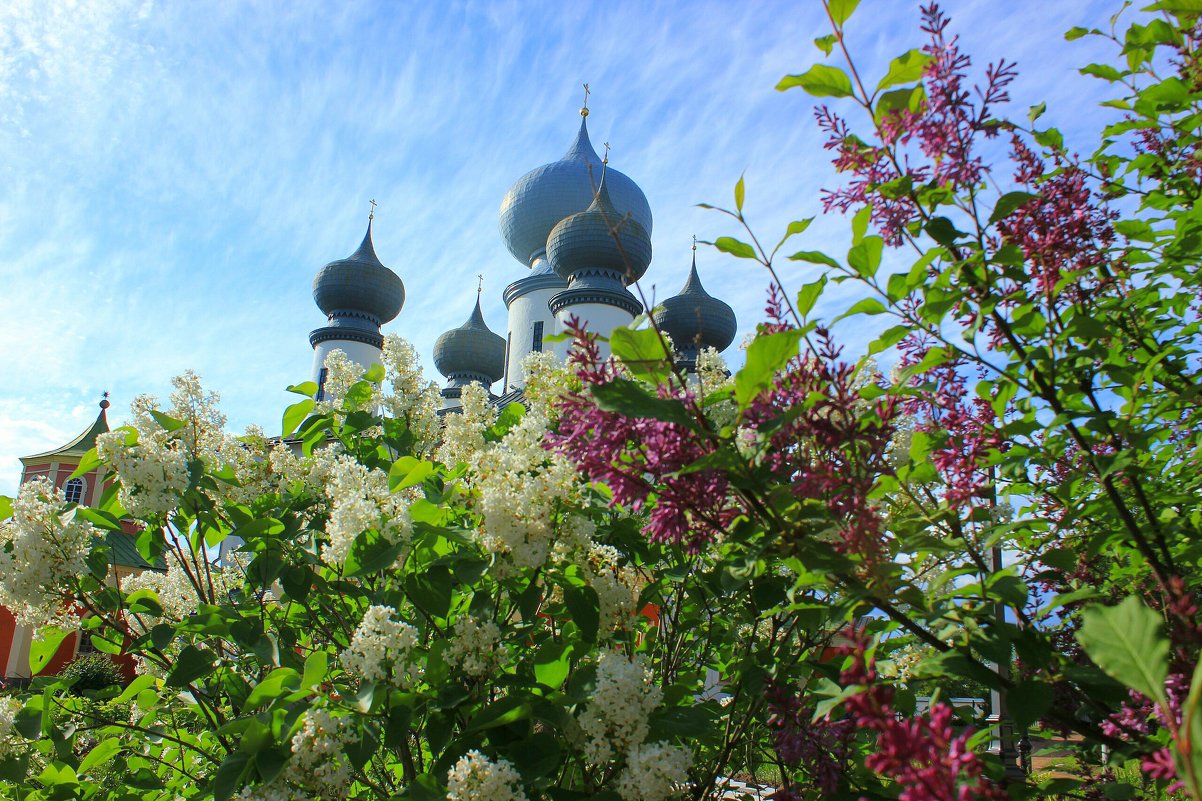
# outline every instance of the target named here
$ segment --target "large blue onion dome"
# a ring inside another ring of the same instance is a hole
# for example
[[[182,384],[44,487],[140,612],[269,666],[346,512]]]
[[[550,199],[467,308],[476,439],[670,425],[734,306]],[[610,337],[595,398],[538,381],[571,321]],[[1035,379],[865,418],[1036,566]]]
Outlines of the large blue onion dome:
[[[583,211],[569,216],[554,227],[547,240],[547,258],[555,272],[565,280],[603,276],[620,281],[621,287],[638,281],[645,273],[653,256],[649,231],[636,219],[621,213],[610,198],[609,187],[610,172],[605,171],[593,202]]]
[[[505,340],[487,327],[482,315],[479,295],[474,310],[464,324],[441,334],[436,341],[433,351],[434,363],[439,372],[454,383],[461,384],[477,381],[487,387],[499,380],[504,374],[505,350]]]
[[[524,265],[532,266],[545,250],[549,234],[560,221],[589,207],[602,174],[603,166],[588,137],[586,122],[583,118],[577,137],[561,159],[534,169],[523,176],[511,187],[502,202],[499,216],[502,236],[510,252]],[[606,173],[613,204],[620,216],[628,214],[650,234],[652,228],[652,215],[646,198],[635,182],[620,172],[610,169]]]
[[[317,305],[328,317],[365,316],[378,326],[395,318],[403,307],[405,299],[405,290],[401,278],[381,263],[374,250],[372,240],[371,221],[360,247],[349,257],[331,262],[320,269],[313,282],[313,296]]]
[[[736,334],[737,322],[732,308],[721,300],[713,297],[706,292],[700,281],[696,266],[696,255],[694,250],[692,267],[681,292],[665,300],[657,307],[652,316],[657,327],[669,334],[677,348],[683,353],[692,354],[705,347],[711,347],[719,351],[726,349],[732,342]]]

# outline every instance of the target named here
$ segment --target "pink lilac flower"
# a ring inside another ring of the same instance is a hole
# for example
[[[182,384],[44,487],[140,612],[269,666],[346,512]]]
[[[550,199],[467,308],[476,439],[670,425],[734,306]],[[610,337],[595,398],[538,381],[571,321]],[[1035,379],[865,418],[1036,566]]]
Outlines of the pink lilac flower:
[[[901,719],[893,705],[892,689],[878,683],[873,660],[867,653],[867,641],[858,637],[848,651],[852,662],[843,672],[841,682],[845,685],[860,685],[864,688],[844,701],[844,709],[857,728],[876,733],[876,749],[866,757],[865,764],[869,769],[900,784],[899,801],[1001,801],[1007,795],[985,775],[983,760],[967,747],[971,732],[966,730],[957,735],[954,725],[955,715],[951,707],[942,703],[933,704],[924,715]]]
[[[802,768],[825,797],[837,793],[851,758],[851,742],[856,731],[851,720],[832,720],[828,717],[813,720],[814,707],[803,703],[798,691],[774,682],[770,684],[766,692],[770,716],[769,725],[773,728],[774,744],[778,759],[787,766]]]

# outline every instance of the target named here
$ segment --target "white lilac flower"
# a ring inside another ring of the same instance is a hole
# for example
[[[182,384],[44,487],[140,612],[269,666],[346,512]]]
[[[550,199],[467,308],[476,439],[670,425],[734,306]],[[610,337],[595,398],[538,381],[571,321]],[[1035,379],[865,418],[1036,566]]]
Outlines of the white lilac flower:
[[[640,656],[630,659],[619,653],[603,652],[599,659],[594,692],[579,721],[586,738],[584,749],[586,757],[594,764],[603,765],[618,755],[625,754],[645,740],[649,729],[649,717],[662,699],[662,689],[653,683],[653,677]]]
[[[378,468],[368,469],[348,456],[337,456],[325,487],[325,492],[331,503],[330,516],[326,526],[329,543],[322,547],[321,558],[326,564],[337,567],[343,565],[355,539],[367,529],[377,529],[386,540],[396,543],[407,540],[411,532],[411,521],[407,505],[401,496],[393,494],[389,488],[388,475]]]
[[[389,335],[384,338],[383,363],[391,385],[392,393],[383,399],[383,407],[386,413],[395,418],[405,420],[416,441],[415,450],[420,454],[427,454],[433,451],[440,438],[441,421],[438,413],[442,403],[442,397],[437,384],[425,380],[416,351],[410,343],[395,335]]]
[[[484,432],[494,423],[497,413],[491,401],[487,390],[478,383],[473,382],[462,389],[460,398],[461,406],[457,413],[446,415],[442,432],[442,443],[436,453],[437,460],[449,467],[470,463],[485,446]]]
[[[572,374],[550,350],[529,353],[522,361],[522,367],[525,377],[525,383],[523,387],[523,398],[529,412],[549,420],[555,419],[557,415],[555,407],[561,397],[569,391],[573,380]]]
[[[73,511],[64,512],[65,496],[47,480],[40,477],[23,483],[13,504],[13,514],[10,520],[0,523],[0,604],[9,609],[21,624],[38,629],[52,623],[74,628],[72,607],[64,603],[64,595],[69,592],[75,581],[88,572],[86,558],[99,535],[91,524],[75,516]]]
[[[599,630],[605,634],[624,629],[636,612],[637,601],[644,582],[634,567],[619,565],[619,552],[611,546],[593,543],[583,564],[586,580],[598,594],[600,611]]]
[[[477,750],[472,750],[462,757],[448,773],[448,801],[528,801],[522,787],[521,778],[511,763],[505,759],[491,760]]]
[[[142,518],[166,514],[174,510],[189,482],[188,456],[184,448],[165,431],[141,433],[124,428],[98,435],[96,442],[97,455],[114,469],[120,482],[119,500],[124,508],[136,517]]]
[[[321,400],[316,402],[314,411],[319,414],[327,414],[342,407],[343,402],[350,388],[361,380],[366,372],[365,368],[353,361],[341,349],[334,349],[327,354],[323,364],[325,375],[321,388]],[[379,387],[373,387],[373,402],[369,407],[374,409],[379,405],[381,398]]]
[[[504,649],[500,646],[501,632],[497,625],[489,620],[480,620],[471,616],[463,616],[458,619],[453,627],[454,633],[446,652],[447,661],[460,667],[468,676],[479,677],[489,674],[498,666],[504,654]]]
[[[15,729],[14,724],[17,715],[23,708],[22,704],[16,697],[9,696],[0,698],[0,757],[8,756],[18,749],[22,743],[22,739]]]
[[[348,718],[334,717],[324,709],[309,709],[303,716],[300,728],[291,740],[292,758],[280,779],[292,782],[307,789],[322,798],[335,799],[345,798],[345,792],[352,779],[350,764],[345,753],[345,741],[351,735]]]
[[[634,747],[627,756],[625,766],[617,778],[615,789],[624,801],[663,801],[685,789],[692,757],[691,751],[683,747],[658,742]]]
[[[498,442],[480,452],[471,467],[470,485],[476,492],[474,505],[483,518],[482,544],[487,549],[505,557],[517,569],[529,569],[541,566],[546,562],[555,540],[557,510],[574,502],[579,494],[579,479],[576,470],[562,454],[547,451],[542,444],[548,424],[546,419],[534,414],[528,414]]]
[[[392,619],[396,612],[392,607],[373,605],[367,609],[348,646],[342,653],[340,659],[345,669],[367,681],[386,681],[400,689],[410,689],[421,675],[421,666],[415,659],[414,650],[417,640],[417,630],[405,623]]]

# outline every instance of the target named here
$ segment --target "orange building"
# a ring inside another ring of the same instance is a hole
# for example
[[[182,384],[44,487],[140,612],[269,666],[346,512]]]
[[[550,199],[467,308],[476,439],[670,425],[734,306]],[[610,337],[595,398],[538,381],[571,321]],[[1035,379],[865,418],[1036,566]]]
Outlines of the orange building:
[[[107,399],[101,401],[99,414],[91,426],[65,445],[47,452],[21,457],[22,469],[21,484],[39,477],[44,478],[63,491],[67,501],[85,506],[97,506],[107,486],[102,467],[76,478],[70,478],[86,453],[94,447],[98,435],[110,431],[105,411],[110,405]],[[0,606],[0,664],[4,669],[4,682],[23,682],[32,677],[29,662],[30,646],[34,633],[29,627],[17,624],[14,616],[6,609]],[[125,576],[138,573],[151,567],[137,552],[132,526],[128,533],[107,532],[106,543],[110,547],[111,577],[118,581]],[[65,638],[55,655],[39,675],[54,675],[79,654],[95,650],[76,633]],[[129,667],[118,657],[117,661],[124,669]]]

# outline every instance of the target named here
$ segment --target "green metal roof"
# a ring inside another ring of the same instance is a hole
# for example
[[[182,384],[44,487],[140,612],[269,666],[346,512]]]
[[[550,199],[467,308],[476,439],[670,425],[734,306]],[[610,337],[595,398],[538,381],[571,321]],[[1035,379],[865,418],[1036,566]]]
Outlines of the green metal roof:
[[[81,457],[94,447],[98,436],[110,430],[106,416],[106,411],[109,406],[108,399],[100,401],[100,412],[95,421],[90,427],[66,444],[58,448],[46,452],[20,457],[20,461],[26,465],[33,462],[61,456],[72,457]]]

